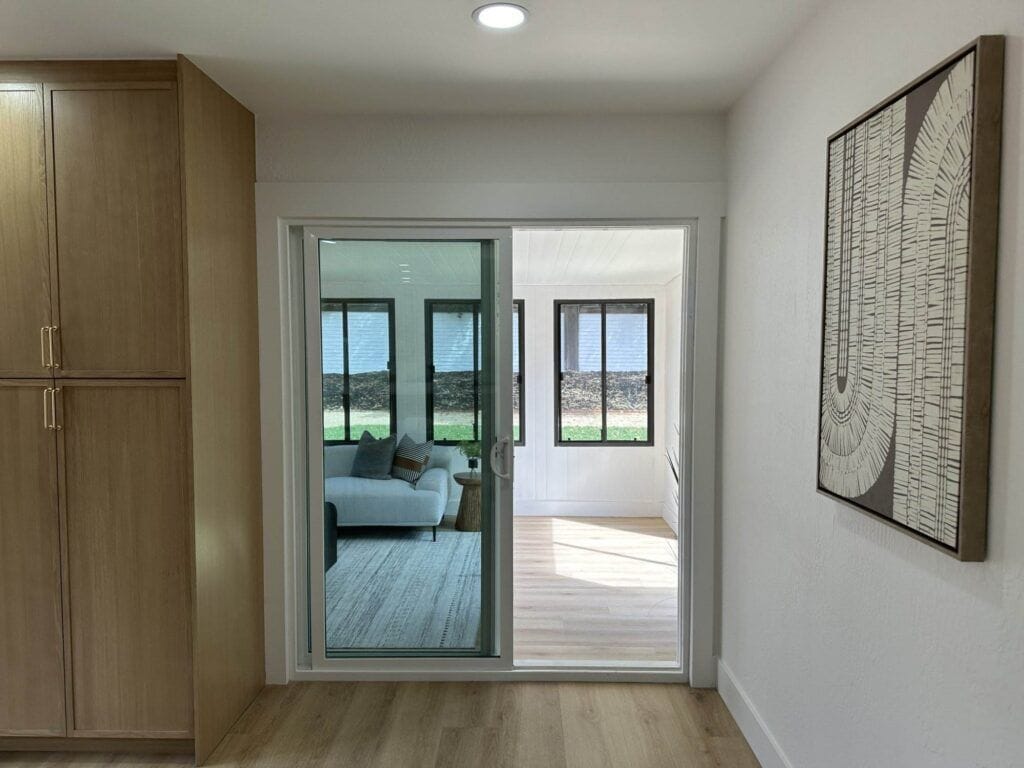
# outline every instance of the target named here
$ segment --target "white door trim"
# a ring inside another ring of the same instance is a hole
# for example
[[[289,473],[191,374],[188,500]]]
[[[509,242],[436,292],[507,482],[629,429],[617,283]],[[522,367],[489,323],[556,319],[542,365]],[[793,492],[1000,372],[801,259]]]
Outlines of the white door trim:
[[[681,668],[677,670],[640,670],[626,666],[614,669],[580,666],[541,670],[529,667],[502,669],[479,659],[476,667],[445,670],[447,659],[428,659],[432,672],[421,672],[395,663],[413,661],[389,659],[385,670],[378,660],[368,660],[353,672],[333,671],[334,679],[389,679],[434,674],[457,679],[465,674],[475,679],[578,679],[688,680],[695,686],[714,686],[715,570],[715,491],[714,484],[717,353],[717,288],[720,216],[713,213],[696,219],[681,217],[643,218],[454,220],[273,217],[273,239],[267,217],[261,214],[261,337],[272,339],[265,348],[261,382],[264,388],[265,517],[268,564],[266,577],[268,600],[268,682],[317,678],[300,650],[304,645],[296,587],[305,577],[305,564],[295,545],[298,539],[296,510],[305,505],[305,407],[296,408],[295,392],[304,392],[304,372],[294,364],[304,342],[301,313],[296,323],[295,300],[301,305],[301,269],[295,270],[296,246],[301,255],[301,236],[297,242],[292,227],[306,225],[523,227],[650,226],[692,225],[696,276],[695,300],[692,306],[694,371],[691,435],[692,445],[702,446],[699,454],[689,453],[688,469],[692,482],[680,523],[690,540],[680,557],[686,561],[679,570],[683,583],[681,616],[690,617],[683,624]],[[331,187],[335,185],[268,185]],[[274,550],[283,546],[283,560]],[[275,201],[263,199],[261,209]],[[673,185],[636,185],[662,188]]]

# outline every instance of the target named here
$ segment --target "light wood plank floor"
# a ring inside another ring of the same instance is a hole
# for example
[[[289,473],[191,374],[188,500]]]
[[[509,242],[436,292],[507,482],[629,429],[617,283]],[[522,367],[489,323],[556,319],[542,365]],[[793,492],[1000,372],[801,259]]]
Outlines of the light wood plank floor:
[[[758,764],[716,692],[691,690],[682,685],[605,683],[301,683],[265,689],[224,740],[208,764],[228,768],[568,768],[758,768]],[[5,756],[12,767],[119,765],[123,768],[188,765],[188,758],[19,753]]]
[[[516,662],[530,660],[656,662],[675,662],[677,654],[678,619],[677,538],[662,518],[600,518],[516,517],[514,523],[514,627]]]

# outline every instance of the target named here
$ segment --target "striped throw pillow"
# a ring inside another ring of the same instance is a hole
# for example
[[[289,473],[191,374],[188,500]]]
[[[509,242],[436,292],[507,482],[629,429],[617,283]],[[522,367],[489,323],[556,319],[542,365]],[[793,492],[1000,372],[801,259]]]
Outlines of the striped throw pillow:
[[[433,440],[422,443],[416,442],[406,434],[399,443],[395,452],[391,472],[391,476],[411,483],[417,481],[427,466],[433,446]]]

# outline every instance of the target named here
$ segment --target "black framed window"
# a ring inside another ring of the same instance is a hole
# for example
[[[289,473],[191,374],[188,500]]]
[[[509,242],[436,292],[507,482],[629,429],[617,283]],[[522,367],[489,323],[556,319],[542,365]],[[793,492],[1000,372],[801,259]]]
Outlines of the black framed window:
[[[652,445],[654,434],[653,386],[654,314],[654,299],[620,299],[597,301],[555,301],[555,365],[558,373],[555,396],[555,440],[557,445]]]
[[[513,387],[512,398],[513,420],[513,436],[514,444],[520,446],[525,445],[525,405],[524,382],[525,360],[524,344],[525,336],[525,308],[523,300],[513,300],[512,344],[513,348]]]
[[[323,299],[321,303],[321,324],[324,430],[324,444],[357,443],[364,430],[377,437],[384,437],[397,432],[395,372],[395,312],[393,299]]]
[[[453,444],[467,440],[481,440],[481,424],[480,374],[482,358],[480,300],[427,299],[425,303],[426,379],[426,401],[427,439],[439,444]]]

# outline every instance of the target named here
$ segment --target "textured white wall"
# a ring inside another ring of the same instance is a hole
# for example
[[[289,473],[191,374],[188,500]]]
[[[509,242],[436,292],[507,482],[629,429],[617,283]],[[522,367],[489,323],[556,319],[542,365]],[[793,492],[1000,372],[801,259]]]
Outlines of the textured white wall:
[[[1024,765],[1024,313],[1022,116],[1024,4],[1021,0],[864,0],[830,2],[804,29],[731,112],[728,127],[728,221],[724,261],[722,447],[723,576],[721,658],[795,768],[893,767],[922,768],[1007,768]],[[962,564],[875,520],[815,493],[825,157],[825,137],[981,33],[1008,34],[992,444],[989,555],[985,564]]]
[[[431,116],[368,117],[288,117],[260,118],[257,122],[257,177],[259,181],[356,182],[430,181],[527,182],[623,182],[722,181],[725,172],[724,115],[668,116],[605,116],[583,117],[547,116],[486,117],[480,116],[443,117]]]

